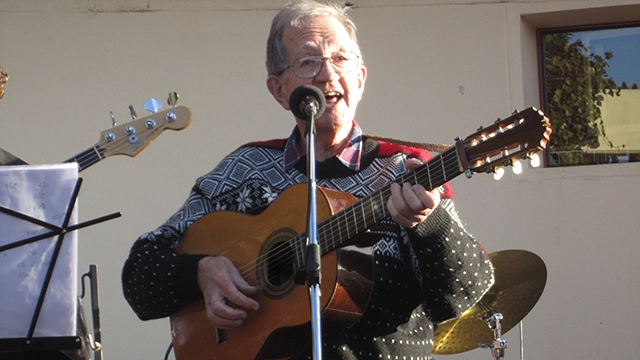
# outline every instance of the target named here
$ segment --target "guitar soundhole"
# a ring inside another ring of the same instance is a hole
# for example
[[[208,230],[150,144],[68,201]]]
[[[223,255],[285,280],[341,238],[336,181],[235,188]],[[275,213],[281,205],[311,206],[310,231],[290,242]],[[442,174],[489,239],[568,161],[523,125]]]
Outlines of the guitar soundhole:
[[[261,248],[260,255],[257,265],[257,275],[261,290],[265,296],[274,299],[278,299],[286,297],[293,289],[295,284],[294,281],[295,270],[294,265],[294,253],[289,241],[298,234],[290,229],[279,229],[270,235],[263,243]]]
[[[282,242],[273,247],[269,252],[268,257],[268,271],[267,276],[269,283],[275,286],[282,286],[290,279],[293,274],[293,271],[291,259],[291,252],[286,243]]]

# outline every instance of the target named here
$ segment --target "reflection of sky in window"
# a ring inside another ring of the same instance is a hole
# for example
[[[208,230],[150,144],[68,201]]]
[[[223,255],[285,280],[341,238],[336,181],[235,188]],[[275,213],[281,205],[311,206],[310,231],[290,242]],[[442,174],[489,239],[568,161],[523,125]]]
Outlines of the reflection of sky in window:
[[[615,81],[617,85],[621,85],[623,80],[630,88],[634,82],[640,86],[640,27],[633,27],[629,28],[624,28],[576,32],[573,33],[572,40],[581,39],[583,44],[589,48],[589,52],[604,57],[604,52],[612,52],[613,58],[607,61],[609,65],[606,69],[608,75]]]

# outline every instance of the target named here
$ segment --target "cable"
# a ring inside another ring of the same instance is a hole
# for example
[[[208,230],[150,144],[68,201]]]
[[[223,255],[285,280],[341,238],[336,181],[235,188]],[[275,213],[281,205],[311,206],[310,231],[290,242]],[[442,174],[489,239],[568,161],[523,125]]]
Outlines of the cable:
[[[171,342],[169,345],[165,354],[164,360],[168,360],[169,356],[169,354],[170,354],[173,347],[173,343]]]

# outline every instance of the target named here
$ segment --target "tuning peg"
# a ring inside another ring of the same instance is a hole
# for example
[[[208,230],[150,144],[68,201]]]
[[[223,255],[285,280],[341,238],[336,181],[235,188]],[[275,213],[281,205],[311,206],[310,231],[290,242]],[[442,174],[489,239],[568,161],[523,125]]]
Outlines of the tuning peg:
[[[116,123],[114,114],[111,110],[110,115],[112,123],[112,127],[116,127],[117,125],[117,123]]]
[[[503,177],[505,172],[504,169],[505,168],[499,167],[493,169],[493,177],[495,180],[499,180]]]
[[[155,113],[160,109],[162,108],[162,104],[158,101],[156,99],[150,98],[144,105],[145,110]]]
[[[523,169],[522,164],[519,160],[513,160],[511,163],[512,170],[514,174],[518,175],[521,174]]]
[[[529,154],[530,165],[535,168],[539,167],[541,164],[541,160],[539,155],[537,154],[539,153],[534,153],[530,155]]]
[[[135,120],[137,119],[137,114],[132,105],[129,105],[128,109],[129,113],[134,121]]]
[[[170,92],[168,97],[167,100],[168,105],[175,107],[179,98],[179,96],[177,92]]]

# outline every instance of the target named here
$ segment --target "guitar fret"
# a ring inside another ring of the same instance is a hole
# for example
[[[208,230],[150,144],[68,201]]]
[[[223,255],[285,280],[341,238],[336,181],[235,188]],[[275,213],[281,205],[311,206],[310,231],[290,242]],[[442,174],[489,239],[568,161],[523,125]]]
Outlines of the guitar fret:
[[[442,165],[443,177],[444,182],[448,181],[447,180],[446,175],[445,165],[443,161],[443,157],[441,156],[440,155],[441,165]]]
[[[351,234],[349,232],[349,223],[347,217],[346,219],[346,214],[342,214],[344,215],[342,216],[344,220],[346,231],[346,237],[347,239],[351,238]]]
[[[331,232],[332,241],[331,245],[333,247],[326,250],[329,251],[336,246],[336,240],[337,238],[339,242],[340,231],[339,230],[339,224],[336,219],[332,221],[328,224],[330,228]],[[337,234],[333,232],[336,230]]]
[[[382,217],[386,216],[384,209],[384,205],[385,201],[384,198],[383,191],[380,191],[378,192],[379,196],[379,208],[383,209],[382,210]]]
[[[99,153],[98,149],[98,145],[96,145],[98,144],[94,145],[93,149],[98,158],[99,159],[101,160],[103,158],[101,154]]]
[[[319,236],[319,241],[321,248],[321,254],[325,249],[322,247],[326,247],[327,252],[329,248],[329,241],[333,247],[334,245],[335,247],[335,240],[332,227],[331,226],[330,221],[329,224],[322,224],[324,223],[319,224],[319,228],[323,230],[322,231],[323,236]]]
[[[363,227],[366,227],[367,221],[367,211],[366,213],[364,204],[360,204],[359,206],[360,210],[359,208],[362,218],[364,221]]]
[[[372,197],[369,197],[369,205],[372,210],[371,212],[372,216],[372,220],[374,224],[375,223],[377,222],[376,215],[376,208],[377,208],[374,202],[373,201]]]
[[[338,229],[338,233],[341,234],[343,233],[343,231],[341,227],[341,222],[342,216],[337,216],[336,219],[336,221]]]
[[[321,251],[322,251],[322,248],[325,242],[321,242],[320,239],[324,239],[325,238],[324,235],[320,226],[318,226],[317,231],[317,241]]]

